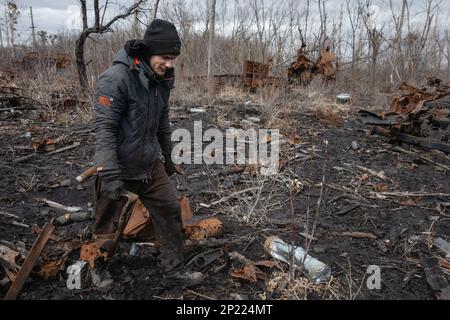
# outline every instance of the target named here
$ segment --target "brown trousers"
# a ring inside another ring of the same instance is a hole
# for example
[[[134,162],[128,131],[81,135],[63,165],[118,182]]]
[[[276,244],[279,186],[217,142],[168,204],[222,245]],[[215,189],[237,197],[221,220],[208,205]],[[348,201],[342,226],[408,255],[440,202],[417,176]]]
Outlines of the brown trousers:
[[[160,260],[162,268],[166,271],[170,271],[182,265],[183,261],[183,241],[181,212],[176,193],[165,171],[164,164],[158,160],[153,169],[150,181],[144,181],[124,180],[125,189],[138,195],[144,206],[149,210],[154,230],[159,241],[161,253]],[[127,200],[115,201],[111,200],[100,192],[101,182],[101,178],[97,178],[95,185],[96,201],[96,220],[93,232],[95,237],[109,237],[116,232],[117,227],[122,208]]]

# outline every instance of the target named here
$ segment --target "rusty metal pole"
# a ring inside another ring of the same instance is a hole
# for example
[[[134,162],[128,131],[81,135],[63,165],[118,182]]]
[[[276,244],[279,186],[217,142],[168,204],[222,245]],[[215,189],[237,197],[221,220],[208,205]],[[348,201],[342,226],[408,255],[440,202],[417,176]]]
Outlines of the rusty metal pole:
[[[36,48],[36,35],[35,30],[36,28],[34,22],[32,7],[30,6],[31,25],[32,33],[32,46],[34,51]]]
[[[29,253],[24,262],[15,280],[9,289],[4,299],[5,300],[16,300],[20,294],[24,284],[26,280],[30,274],[42,252],[46,244],[52,235],[55,228],[52,222],[46,224],[38,237]]]

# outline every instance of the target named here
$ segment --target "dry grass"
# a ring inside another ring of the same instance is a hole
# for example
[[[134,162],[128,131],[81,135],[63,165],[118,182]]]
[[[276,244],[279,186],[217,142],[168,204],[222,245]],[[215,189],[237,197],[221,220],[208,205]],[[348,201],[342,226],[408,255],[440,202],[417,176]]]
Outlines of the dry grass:
[[[175,88],[171,94],[171,99],[172,105],[183,106],[199,106],[208,105],[209,103],[208,87],[207,86],[206,80],[199,78],[201,79],[195,80],[183,80],[175,82]]]
[[[15,187],[18,192],[23,193],[34,191],[37,189],[40,183],[39,178],[34,174],[30,174],[30,175],[23,177],[17,177],[15,184]]]
[[[91,92],[82,92],[78,86],[77,80],[75,76],[75,71],[72,67],[65,70],[56,70],[56,68],[36,66],[33,69],[24,71],[19,73],[18,82],[19,86],[24,89],[24,95],[34,100],[40,104],[35,106],[37,107],[42,121],[64,124],[82,124],[90,123],[93,117],[92,106],[90,100]]]
[[[292,281],[289,280],[289,276],[287,272],[274,272],[270,280],[266,284],[267,288],[269,292],[276,292],[280,294],[279,300],[307,300],[311,298],[325,300],[342,300],[347,298],[342,293],[344,292],[343,287],[339,280],[332,277],[327,283],[314,284],[304,277],[297,278]],[[263,299],[267,297],[261,296]]]

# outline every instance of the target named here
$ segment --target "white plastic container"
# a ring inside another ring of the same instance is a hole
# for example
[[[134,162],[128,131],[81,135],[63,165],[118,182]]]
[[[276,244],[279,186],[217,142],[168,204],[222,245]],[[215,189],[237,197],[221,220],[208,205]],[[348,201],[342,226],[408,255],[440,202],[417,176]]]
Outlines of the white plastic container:
[[[351,95],[346,93],[341,93],[343,94],[339,94],[336,98],[336,102],[340,104],[345,104],[350,103],[352,99]]]
[[[314,283],[318,283],[325,282],[329,280],[331,276],[331,268],[327,265],[320,261],[308,255],[307,254],[304,266],[304,272],[310,281]],[[289,257],[291,252],[292,247],[279,238],[273,236],[266,239],[264,246],[265,250],[274,258],[283,262],[290,263]],[[299,247],[295,247],[294,256],[294,267],[299,270],[306,254],[303,248]]]

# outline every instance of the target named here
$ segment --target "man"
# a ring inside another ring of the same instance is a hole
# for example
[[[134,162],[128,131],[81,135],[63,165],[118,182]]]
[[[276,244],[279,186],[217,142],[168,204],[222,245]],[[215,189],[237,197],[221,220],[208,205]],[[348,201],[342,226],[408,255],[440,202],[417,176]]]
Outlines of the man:
[[[100,76],[95,94],[95,123],[96,143],[95,164],[99,173],[96,183],[96,222],[94,226],[94,238],[101,240],[111,240],[116,232],[121,210],[126,201],[122,194],[127,191],[137,194],[144,205],[150,211],[152,223],[160,245],[160,263],[166,275],[166,279],[179,280],[189,285],[201,280],[201,273],[184,272],[183,243],[181,213],[176,194],[168,176],[175,173],[176,169],[171,160],[172,143],[169,116],[169,96],[174,83],[174,62],[180,53],[181,43],[177,30],[172,23],[157,19],[152,22],[142,40],[131,40],[115,55],[111,67]],[[161,161],[161,152],[165,163]]]

